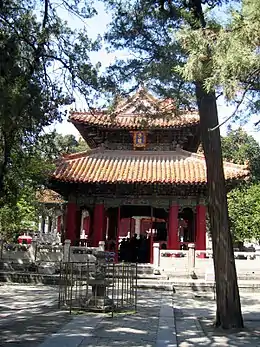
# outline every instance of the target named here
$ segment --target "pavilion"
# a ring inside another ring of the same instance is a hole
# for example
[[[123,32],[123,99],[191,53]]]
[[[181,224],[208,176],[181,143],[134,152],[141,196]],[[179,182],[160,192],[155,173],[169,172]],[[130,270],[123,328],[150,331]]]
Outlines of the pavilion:
[[[143,234],[147,235],[168,249],[177,250],[192,242],[198,250],[206,250],[207,179],[204,155],[197,153],[200,143],[200,127],[199,116],[196,110],[183,110],[177,113],[172,100],[160,100],[155,98],[143,88],[132,96],[118,101],[112,113],[105,110],[79,111],[71,111],[69,120],[78,130],[89,146],[90,150],[65,156],[60,159],[55,170],[50,179],[50,187],[63,196],[67,203],[65,218],[65,228],[66,236],[73,244],[80,239],[83,227],[85,236],[91,246],[98,246],[99,241],[106,240],[108,245],[112,240],[117,246],[119,237],[131,237],[135,232],[138,236]],[[248,167],[225,162],[224,167],[227,189],[229,190],[249,175]]]

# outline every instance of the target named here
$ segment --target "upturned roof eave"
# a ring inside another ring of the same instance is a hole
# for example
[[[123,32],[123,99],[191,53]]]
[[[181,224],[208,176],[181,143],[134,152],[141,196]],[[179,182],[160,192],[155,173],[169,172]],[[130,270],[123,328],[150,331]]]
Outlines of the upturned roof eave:
[[[191,122],[182,124],[173,124],[175,125],[167,124],[164,125],[162,124],[155,125],[151,124],[139,124],[133,123],[129,125],[123,125],[116,123],[112,123],[108,124],[104,122],[105,123],[98,123],[82,120],[77,120],[69,118],[68,122],[70,122],[75,126],[79,125],[89,127],[94,127],[99,129],[114,130],[127,130],[131,131],[138,130],[165,130],[182,129],[199,126],[200,122],[199,120],[195,120]]]

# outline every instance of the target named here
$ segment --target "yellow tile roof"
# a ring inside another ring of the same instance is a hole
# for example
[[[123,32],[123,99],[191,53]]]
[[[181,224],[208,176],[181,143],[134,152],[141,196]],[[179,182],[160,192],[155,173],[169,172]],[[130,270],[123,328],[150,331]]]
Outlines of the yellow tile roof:
[[[51,178],[55,180],[71,182],[94,183],[137,183],[135,182],[155,184],[157,183],[166,184],[202,184],[207,182],[205,160],[203,155],[192,153],[179,149],[175,151],[162,152],[150,151],[126,151],[118,150],[114,151],[101,148],[80,153],[69,155],[60,160],[54,173]],[[224,169],[226,180],[239,179],[246,178],[249,174],[249,170],[245,166],[224,162]]]

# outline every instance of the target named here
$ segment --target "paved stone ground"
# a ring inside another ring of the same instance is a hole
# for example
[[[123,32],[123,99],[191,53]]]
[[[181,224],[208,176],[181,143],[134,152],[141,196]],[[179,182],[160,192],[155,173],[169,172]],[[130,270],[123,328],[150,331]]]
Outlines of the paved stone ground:
[[[53,287],[38,285],[21,285],[17,284],[3,285],[0,284],[0,347],[36,347],[49,334],[57,331],[65,324],[69,322],[72,318],[68,313],[57,309],[57,294],[58,287]]]
[[[241,293],[241,299],[246,328],[241,332],[228,333],[220,330],[215,331],[212,326],[215,310],[215,303],[212,295],[208,294],[195,295],[191,293],[177,293],[172,297],[169,293],[151,290],[139,291],[138,312],[134,314],[119,314],[112,318],[106,314],[95,314],[71,315],[57,308],[57,287],[37,285],[10,285],[0,285],[0,347],[7,347],[124,347],[197,347],[201,346],[212,347],[225,347],[260,346],[260,294]]]
[[[137,313],[118,314],[113,318],[107,315],[84,315],[77,317],[60,331],[56,334],[49,337],[40,347],[53,347],[57,346],[68,347],[124,347],[164,347],[169,346],[176,347],[176,341],[173,312],[172,303],[172,298],[169,294],[161,295],[164,293],[153,291],[139,291]]]
[[[118,314],[113,318],[106,314],[95,314],[71,315],[57,308],[58,287],[36,285],[11,285],[0,285],[0,347],[86,347],[112,347],[116,346],[137,347],[155,347],[176,346],[176,342],[172,302],[172,296],[158,291],[138,291],[138,313]]]
[[[213,328],[213,323],[215,312],[215,302],[212,295],[193,295],[195,294],[182,293],[174,296],[174,307],[177,341],[179,347],[204,346],[217,347],[223,347],[227,346],[232,347],[249,346],[253,347],[260,346],[260,294],[255,293],[253,294],[249,293],[241,294],[241,301],[243,314],[244,318],[245,328],[242,332],[233,331],[228,333],[222,330]]]

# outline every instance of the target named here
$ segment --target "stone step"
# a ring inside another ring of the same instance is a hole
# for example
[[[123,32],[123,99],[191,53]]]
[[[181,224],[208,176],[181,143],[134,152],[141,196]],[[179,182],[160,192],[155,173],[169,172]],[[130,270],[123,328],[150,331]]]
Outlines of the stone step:
[[[0,272],[0,282],[22,283],[46,284],[47,285],[59,285],[60,279],[59,275],[52,275],[40,274],[21,272],[10,272],[4,271],[6,272]]]
[[[215,285],[214,282],[206,282],[202,280],[194,280],[186,278],[177,278],[173,280],[167,280],[163,278],[154,277],[153,279],[138,279],[137,284],[137,289],[152,289],[163,290],[173,292],[173,287],[175,292],[179,292],[214,293],[215,289]],[[19,272],[0,272],[0,282],[28,283],[40,283],[48,285],[59,285],[60,279],[60,275],[54,275],[42,274]],[[248,280],[241,281],[241,279],[238,283],[240,291],[245,292],[260,292],[260,281]]]
[[[20,270],[26,268],[32,264],[34,264],[27,260],[15,261],[5,260],[1,260],[0,263],[0,270]],[[137,272],[140,274],[153,274],[154,270],[153,266],[149,264],[137,264]],[[40,261],[36,263],[39,264],[49,263],[51,262]],[[59,262],[52,262],[53,264],[56,263],[56,265],[59,265]],[[121,264],[117,265],[121,268]]]
[[[174,279],[176,280],[169,279],[171,280],[164,281],[160,280],[156,282],[157,281],[145,281],[139,280],[137,284],[138,288],[147,289],[157,289],[171,291],[174,289],[177,292],[191,292],[189,291],[198,292],[215,292],[215,285],[213,281],[209,281],[186,279]],[[240,291],[249,292],[260,292],[260,280],[238,280],[238,284]]]
[[[54,274],[59,272],[59,262],[55,266],[47,262],[42,262],[38,267],[31,263],[25,260],[23,263],[12,261],[14,262],[6,261],[0,261],[0,270],[6,272],[21,272]],[[138,271],[137,275],[138,279],[142,280],[155,280],[153,281],[163,280],[186,279],[190,277],[189,274],[188,269],[177,269],[173,271],[162,271],[157,275],[154,274],[154,268],[150,265],[138,264]],[[260,280],[260,270],[240,271],[237,274],[239,280]],[[204,280],[205,278],[206,271],[196,271],[196,277],[200,280]],[[54,270],[52,272],[52,265]],[[118,273],[121,273],[120,269]],[[46,270],[45,266],[46,264]]]
[[[24,261],[26,262],[0,262],[0,270],[3,271],[34,271],[36,270],[36,266],[32,263],[28,262]]]

